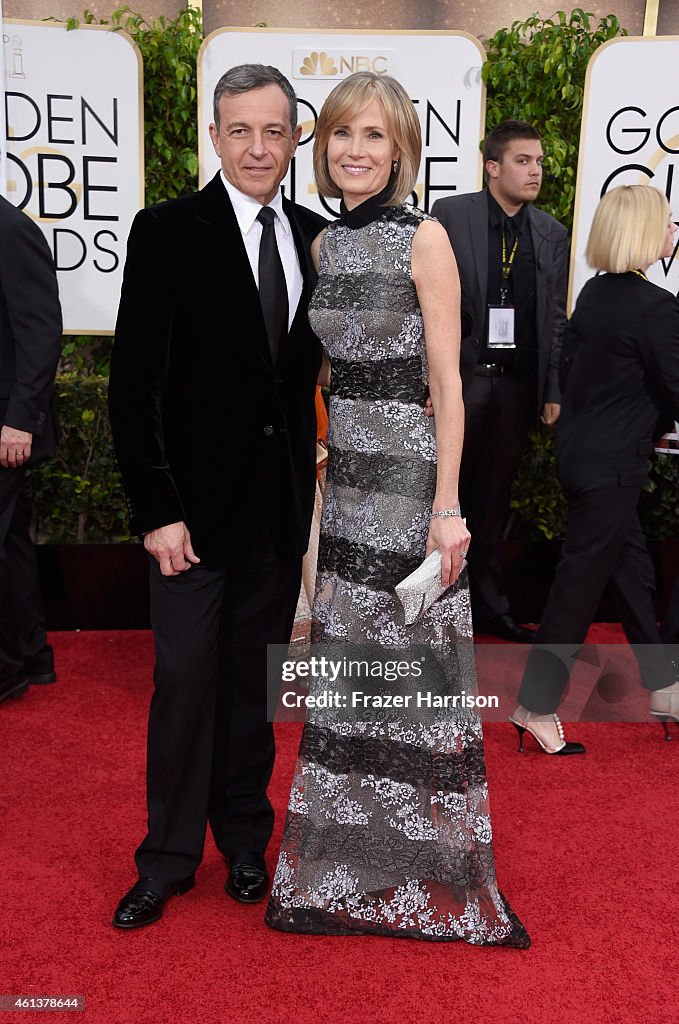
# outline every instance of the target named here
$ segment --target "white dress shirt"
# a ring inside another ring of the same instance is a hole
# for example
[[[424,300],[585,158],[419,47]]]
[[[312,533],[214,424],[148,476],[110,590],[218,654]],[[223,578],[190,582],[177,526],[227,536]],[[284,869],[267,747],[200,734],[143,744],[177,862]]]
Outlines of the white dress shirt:
[[[288,330],[291,326],[302,294],[303,279],[290,222],[283,209],[282,194],[280,189],[268,205],[276,214],[274,225],[275,235],[287,285],[289,314],[288,321]],[[258,265],[259,261],[259,249],[262,232],[262,226],[256,218],[263,204],[241,192],[230,183],[222,170],[221,177],[231,201],[242,235],[254,278],[259,289]]]

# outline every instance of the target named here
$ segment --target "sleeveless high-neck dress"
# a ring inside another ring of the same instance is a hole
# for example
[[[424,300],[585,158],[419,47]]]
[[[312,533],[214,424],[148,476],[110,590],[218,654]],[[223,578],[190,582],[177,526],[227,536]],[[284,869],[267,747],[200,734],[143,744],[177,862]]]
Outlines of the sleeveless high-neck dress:
[[[418,706],[414,691],[462,696],[476,694],[470,603],[466,573],[411,627],[393,588],[423,561],[436,481],[435,421],[424,414],[428,375],[422,317],[411,272],[412,238],[426,214],[406,205],[376,208],[371,217],[335,222],[326,229],[321,245],[319,277],[308,315],[331,360],[329,456],[312,623],[312,650],[340,657],[380,649],[421,655],[420,676],[383,685],[412,697],[405,708],[351,707],[349,692],[336,683],[332,689],[344,696],[345,706],[308,711],[294,776],[281,849],[265,920],[270,927],[295,932],[345,935],[361,933],[528,948],[528,934],[496,886],[481,724],[477,708]],[[312,681],[310,692],[328,688],[328,679]]]

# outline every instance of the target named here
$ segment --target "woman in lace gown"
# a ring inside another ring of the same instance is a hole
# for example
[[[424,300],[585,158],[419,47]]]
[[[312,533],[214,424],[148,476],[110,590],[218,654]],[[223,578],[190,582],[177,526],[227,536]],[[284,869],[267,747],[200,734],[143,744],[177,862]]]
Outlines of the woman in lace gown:
[[[529,937],[496,886],[481,725],[475,708],[418,708],[414,690],[470,696],[476,692],[467,573],[459,576],[470,537],[459,514],[457,483],[464,419],[459,375],[460,287],[453,254],[444,230],[422,212],[403,203],[415,185],[421,147],[419,121],[407,94],[395,80],[362,72],[340,82],[321,109],[314,146],[314,166],[320,193],[342,199],[342,214],[314,244],[319,277],[309,314],[331,363],[329,459],[312,624],[314,651],[338,657],[377,646],[400,652],[424,652],[424,676],[399,681],[399,692],[412,694],[407,707],[389,712],[350,707],[350,686],[368,687],[351,679],[344,692],[349,707],[308,711],[294,777],[283,839],[265,922],[273,929],[324,934],[368,933],[527,948]],[[438,547],[442,555],[442,583],[450,588],[413,626],[407,626],[394,587]],[[428,388],[436,421],[423,413]],[[328,689],[328,679],[312,680],[311,692]]]

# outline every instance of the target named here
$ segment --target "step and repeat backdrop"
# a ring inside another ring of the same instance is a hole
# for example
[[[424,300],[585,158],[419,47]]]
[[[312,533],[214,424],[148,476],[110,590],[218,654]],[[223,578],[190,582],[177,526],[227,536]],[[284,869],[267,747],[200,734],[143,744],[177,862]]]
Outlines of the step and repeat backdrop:
[[[126,34],[88,25],[69,33],[61,24],[3,20],[4,131],[0,166],[7,198],[35,219],[45,233],[58,269],[66,333],[103,335],[113,330],[121,282],[127,236],[134,215],[143,205],[143,68],[138,50]],[[224,28],[206,38],[199,55],[198,92],[200,184],[204,184],[220,167],[209,140],[213,89],[221,74],[236,63],[253,62],[275,64],[289,77],[298,95],[303,136],[284,186],[287,196],[322,212],[335,214],[337,203],[325,203],[315,189],[311,167],[311,144],[318,111],[336,82],[359,69],[391,74],[405,85],[419,112],[423,133],[423,157],[414,198],[427,211],[438,197],[480,189],[482,173],[479,144],[484,132],[485,91],[481,78],[484,49],[475,37],[459,32],[366,32]],[[571,258],[570,306],[591,273],[582,256],[595,207],[603,192],[617,184],[645,182],[664,191],[679,222],[679,101],[671,85],[673,69],[679,66],[679,37],[626,38],[605,43],[592,58],[587,75]],[[679,287],[679,251],[652,270],[653,280],[677,294]]]
[[[137,48],[125,33],[90,26],[69,32],[60,24],[6,20],[3,24],[6,198],[41,224],[57,266],[66,333],[81,334],[109,333],[113,329],[121,285],[126,243],[132,219],[144,202],[142,62]]]
[[[609,188],[625,184],[648,184],[664,192],[672,206],[674,217],[679,224],[679,94],[674,83],[679,65],[679,37],[630,37],[611,40],[597,50],[589,63],[586,79],[571,253],[570,306],[592,272],[584,260],[584,252],[595,208],[601,197]],[[658,262],[649,272],[649,279],[677,294],[679,290],[679,239],[672,258]]]
[[[485,128],[485,89],[480,78],[485,53],[479,41],[468,34],[452,32],[335,32],[244,30],[226,28],[212,33],[204,42],[199,57],[198,79],[200,139],[199,154],[201,185],[220,168],[206,128],[212,119],[212,99],[214,88],[224,71],[235,64],[255,62],[276,66],[290,79],[298,97],[303,134],[284,187],[288,197],[327,215],[338,212],[338,202],[326,205],[317,194],[312,173],[312,143],[317,116],[322,104],[338,81],[359,70],[391,75],[405,86],[420,115],[423,140],[423,156],[416,188],[418,204],[428,211],[437,197],[480,189],[482,171],[479,144]]]

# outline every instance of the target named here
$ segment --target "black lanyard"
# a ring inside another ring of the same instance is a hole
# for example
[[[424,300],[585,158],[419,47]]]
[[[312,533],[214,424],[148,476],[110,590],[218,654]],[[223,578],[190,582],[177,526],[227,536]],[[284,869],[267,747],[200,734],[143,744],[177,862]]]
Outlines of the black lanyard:
[[[508,290],[507,283],[511,273],[519,242],[519,235],[517,235],[509,255],[507,255],[507,241],[504,225],[501,238],[502,245],[501,258],[502,283],[500,289],[500,304],[504,307],[508,294]]]

